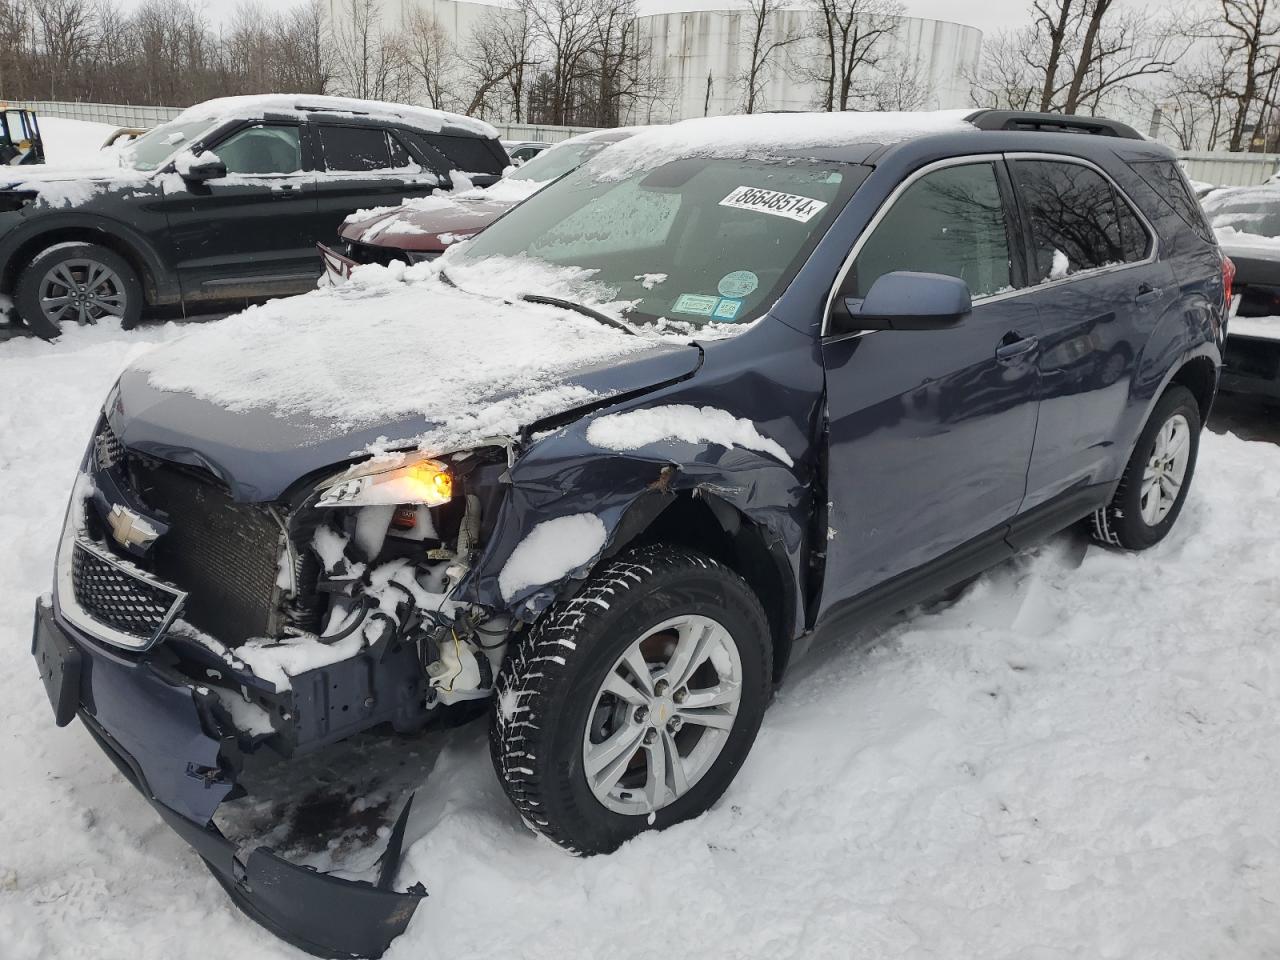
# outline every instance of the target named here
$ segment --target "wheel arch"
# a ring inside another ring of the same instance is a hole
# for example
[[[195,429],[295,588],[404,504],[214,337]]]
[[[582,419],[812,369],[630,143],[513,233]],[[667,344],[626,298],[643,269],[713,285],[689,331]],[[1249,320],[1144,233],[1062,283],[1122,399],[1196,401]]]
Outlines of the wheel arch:
[[[1176,384],[1186,387],[1195,397],[1200,413],[1202,424],[1207,423],[1214,398],[1216,394],[1218,378],[1218,369],[1208,356],[1197,356],[1189,359],[1177,368],[1161,393]]]
[[[23,239],[8,259],[0,276],[0,290],[9,295],[15,293],[20,273],[44,250],[58,244],[72,242],[90,243],[105,247],[123,257],[137,273],[143,288],[144,304],[149,306],[162,300],[158,282],[160,268],[144,252],[141,244],[105,229],[87,224],[60,226],[45,230]]]
[[[778,538],[771,536],[765,527],[722,498],[697,488],[661,497],[645,497],[634,502],[623,517],[601,563],[630,547],[662,542],[685,547],[705,553],[742,577],[759,599],[768,619],[773,651],[773,681],[781,681],[792,649],[797,598],[786,552]]]

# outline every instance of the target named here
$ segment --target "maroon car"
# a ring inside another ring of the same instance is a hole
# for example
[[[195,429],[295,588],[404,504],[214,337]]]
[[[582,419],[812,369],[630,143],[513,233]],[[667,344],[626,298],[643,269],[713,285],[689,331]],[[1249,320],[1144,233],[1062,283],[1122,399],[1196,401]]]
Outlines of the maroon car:
[[[330,283],[345,280],[354,266],[372,263],[387,265],[394,261],[414,263],[437,258],[453,243],[468,239],[523,199],[577,167],[609,145],[634,135],[641,127],[600,130],[570,138],[539,154],[489,188],[474,188],[413,199],[398,207],[381,207],[357,212],[343,223],[335,247],[317,243]]]

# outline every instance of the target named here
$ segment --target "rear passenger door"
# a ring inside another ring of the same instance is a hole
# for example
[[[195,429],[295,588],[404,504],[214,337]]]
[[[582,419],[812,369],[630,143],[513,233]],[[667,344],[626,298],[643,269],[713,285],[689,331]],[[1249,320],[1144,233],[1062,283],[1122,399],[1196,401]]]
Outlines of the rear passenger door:
[[[1011,155],[1008,160],[1026,225],[1031,277],[1040,319],[1040,359],[1041,405],[1024,506],[1026,511],[1057,497],[1116,479],[1129,454],[1117,444],[1139,353],[1162,314],[1177,298],[1177,285],[1170,266],[1156,257],[1156,235],[1121,190],[1100,168],[1080,159],[1050,155]]]
[[[357,210],[383,206],[400,206],[407,198],[429,195],[440,183],[439,177],[411,154],[404,142],[402,132],[378,127],[335,122],[315,124],[313,142],[321,172],[317,178],[318,211],[314,242],[328,242],[335,238],[343,220]]]

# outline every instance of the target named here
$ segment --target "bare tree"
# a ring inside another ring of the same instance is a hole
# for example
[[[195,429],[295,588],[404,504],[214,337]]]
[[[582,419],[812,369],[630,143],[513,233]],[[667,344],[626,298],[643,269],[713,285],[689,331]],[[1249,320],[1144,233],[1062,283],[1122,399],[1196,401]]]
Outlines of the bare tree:
[[[780,50],[802,40],[800,32],[786,30],[778,24],[781,0],[749,0],[745,16],[747,36],[746,45],[746,64],[738,75],[732,79],[741,92],[741,108],[744,113],[753,114],[760,105],[764,87],[768,82],[776,65],[775,59]],[[710,86],[710,76],[708,82],[708,97]]]
[[[409,17],[405,32],[405,45],[406,63],[416,82],[417,88],[426,105],[440,109],[453,109],[457,104],[459,81],[457,75],[459,71],[458,55],[446,32],[433,15],[422,8],[415,7]]]
[[[1222,16],[1214,32],[1220,52],[1236,67],[1237,79],[1227,94],[1234,103],[1234,114],[1230,122],[1229,149],[1234,151],[1242,148],[1245,132],[1256,105],[1260,107],[1259,113],[1265,113],[1268,105],[1259,94],[1268,87],[1280,64],[1277,58],[1277,38],[1280,28],[1271,0],[1220,0]]]
[[[335,82],[342,92],[357,98],[395,100],[404,99],[411,82],[405,51],[400,39],[383,29],[381,0],[343,0],[340,6],[333,8],[330,49],[335,71]]]
[[[493,8],[473,29],[466,42],[462,59],[466,66],[461,86],[466,92],[464,114],[481,116],[501,113],[505,105],[514,122],[519,123],[523,115],[527,75],[536,63],[531,47],[531,38],[528,19],[522,9],[512,11],[502,8]]]
[[[879,65],[894,47],[903,7],[897,0],[808,0],[811,24],[809,32],[816,37],[822,53],[817,67],[802,65],[799,70],[803,77],[817,83],[820,91],[818,105],[827,111],[848,109],[871,92]],[[860,90],[856,85],[862,80],[868,81]]]
[[[970,99],[974,106],[1026,111],[1040,108],[1044,75],[1032,65],[1038,59],[1032,52],[1038,42],[1033,29],[998,32],[983,44],[976,68],[964,74],[970,89]]]
[[[878,72],[879,76],[873,83],[868,97],[870,105],[877,110],[908,111],[922,110],[929,106],[930,92],[922,62],[918,57],[911,57],[900,45],[894,52],[884,59]]]

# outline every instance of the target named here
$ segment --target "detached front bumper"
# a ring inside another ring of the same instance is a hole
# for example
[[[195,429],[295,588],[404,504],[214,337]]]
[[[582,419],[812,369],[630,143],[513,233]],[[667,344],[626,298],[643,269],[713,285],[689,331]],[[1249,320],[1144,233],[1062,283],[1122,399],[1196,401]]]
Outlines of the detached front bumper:
[[[59,618],[51,603],[39,601],[36,608],[32,650],[60,727],[78,715],[105,752],[169,825],[193,847],[240,909],[280,938],[320,958],[378,957],[403,930],[426,892],[420,886],[403,893],[391,890],[408,812],[408,804],[397,821],[383,856],[378,883],[346,880],[289,863],[262,845],[246,853],[226,838],[212,822],[213,812],[234,790],[238,759],[234,736],[221,736],[201,689],[178,675],[170,676],[147,659],[116,656]]]

